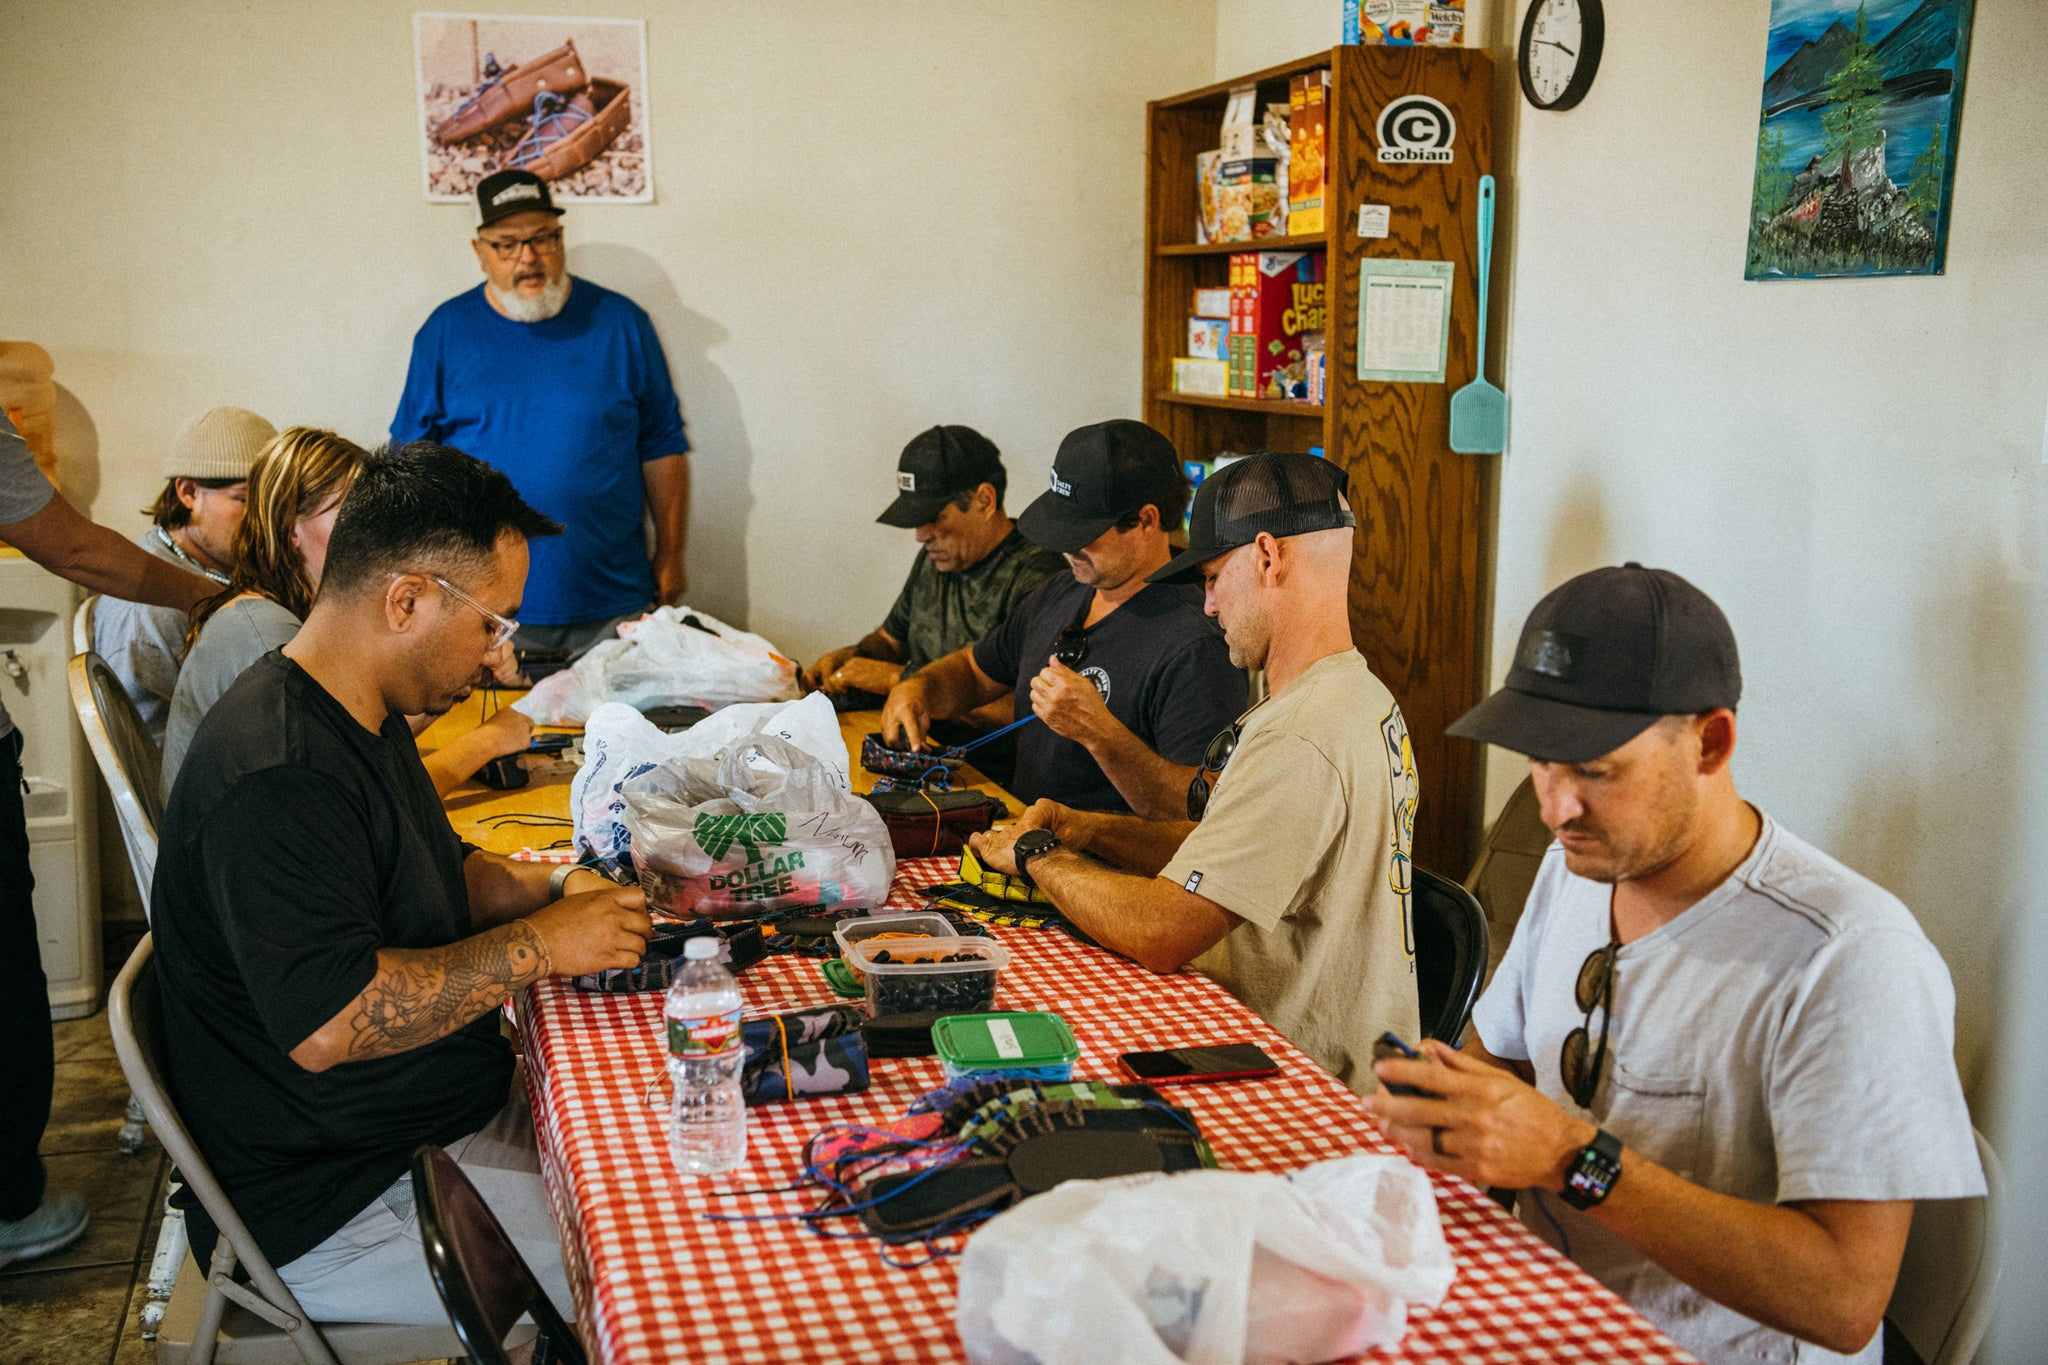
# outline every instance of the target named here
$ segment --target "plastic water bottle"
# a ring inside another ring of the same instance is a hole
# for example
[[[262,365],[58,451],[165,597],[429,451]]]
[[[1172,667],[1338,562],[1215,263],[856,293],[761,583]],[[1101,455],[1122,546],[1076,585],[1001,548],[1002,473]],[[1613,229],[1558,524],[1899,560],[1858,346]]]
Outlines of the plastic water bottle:
[[[747,1135],[745,1107],[740,1078],[745,1051],[741,1036],[742,996],[731,974],[716,960],[722,942],[716,934],[692,937],[685,946],[685,960],[665,996],[664,1017],[672,1095],[669,1136],[670,1150],[677,1172],[688,1176],[714,1174],[735,1168],[745,1160]]]

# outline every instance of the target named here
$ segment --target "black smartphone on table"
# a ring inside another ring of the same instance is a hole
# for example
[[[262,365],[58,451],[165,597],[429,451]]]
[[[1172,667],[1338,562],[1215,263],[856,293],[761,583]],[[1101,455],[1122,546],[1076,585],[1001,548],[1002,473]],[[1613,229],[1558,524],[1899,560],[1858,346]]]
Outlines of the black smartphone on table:
[[[1390,1058],[1398,1058],[1408,1060],[1427,1060],[1392,1031],[1387,1031],[1372,1046],[1374,1062]],[[1434,1099],[1444,1098],[1441,1094],[1416,1087],[1382,1080],[1380,1086],[1393,1094]]]
[[[1122,1069],[1137,1080],[1158,1085],[1185,1084],[1266,1077],[1278,1074],[1279,1066],[1261,1048],[1250,1044],[1230,1044],[1125,1053],[1118,1058]]]

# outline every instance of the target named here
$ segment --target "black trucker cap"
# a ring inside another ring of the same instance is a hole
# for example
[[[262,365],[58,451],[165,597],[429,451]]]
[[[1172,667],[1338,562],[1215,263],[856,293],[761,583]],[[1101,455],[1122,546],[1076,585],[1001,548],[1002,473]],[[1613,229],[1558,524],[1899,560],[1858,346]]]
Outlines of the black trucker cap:
[[[485,177],[477,184],[476,193],[480,216],[478,225],[480,229],[510,215],[540,210],[560,216],[565,212],[553,203],[547,183],[529,171],[508,169],[499,171]]]
[[[1146,579],[1152,583],[1185,583],[1199,578],[1204,564],[1229,550],[1251,543],[1262,532],[1281,537],[1356,526],[1355,516],[1339,502],[1349,483],[1345,471],[1326,460],[1304,453],[1267,451],[1235,461],[1204,480],[1196,491],[1188,522],[1189,547]]]
[[[1018,529],[1032,542],[1063,555],[1077,552],[1112,528],[1117,521],[1151,503],[1160,509],[1163,522],[1172,527],[1186,498],[1186,480],[1171,440],[1155,429],[1136,420],[1118,419],[1076,429],[1064,438],[1055,456],[1049,487],[1018,518]]]
[[[1505,686],[1449,726],[1450,735],[1488,742],[1544,762],[1589,762],[1623,745],[1664,716],[1691,714],[1737,705],[1742,691],[1737,644],[1725,614],[1702,591],[1673,572],[1630,563],[1580,574],[1546,595],[1529,614]]]
[[[949,500],[986,482],[1000,485],[1005,480],[998,447],[974,429],[960,425],[937,425],[919,434],[906,445],[899,458],[896,478],[898,496],[876,521],[897,528],[915,528],[934,520]]]

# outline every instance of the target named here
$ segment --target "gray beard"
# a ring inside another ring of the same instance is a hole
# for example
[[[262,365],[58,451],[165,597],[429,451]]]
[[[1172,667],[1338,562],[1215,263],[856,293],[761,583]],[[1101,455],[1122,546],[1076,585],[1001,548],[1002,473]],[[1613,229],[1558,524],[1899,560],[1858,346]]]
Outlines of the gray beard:
[[[530,297],[519,294],[516,290],[510,295],[502,294],[487,282],[486,287],[492,298],[508,318],[523,323],[534,323],[549,320],[558,314],[565,305],[570,291],[571,277],[565,270],[559,278],[547,284],[541,294]]]

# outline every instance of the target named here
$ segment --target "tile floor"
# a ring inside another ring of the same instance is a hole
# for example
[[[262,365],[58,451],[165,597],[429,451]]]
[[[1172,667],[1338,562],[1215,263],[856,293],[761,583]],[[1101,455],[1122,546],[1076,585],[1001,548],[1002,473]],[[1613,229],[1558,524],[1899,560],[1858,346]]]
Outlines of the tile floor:
[[[138,1318],[164,1197],[169,1164],[152,1137],[137,1156],[124,1156],[115,1145],[128,1097],[103,1009],[89,1017],[56,1023],[56,1081],[52,1117],[42,1145],[50,1185],[83,1193],[92,1218],[84,1238],[59,1253],[0,1269],[0,1360],[10,1365],[143,1365],[154,1360],[152,1345],[140,1338]],[[107,936],[109,975],[140,935],[115,931]]]
[[[56,1071],[53,1113],[41,1147],[51,1186],[80,1191],[88,1201],[91,1222],[83,1238],[61,1252],[0,1269],[0,1361],[7,1365],[153,1365],[155,1345],[141,1338],[139,1322],[169,1174],[167,1158],[152,1136],[138,1155],[124,1156],[115,1145],[129,1093],[115,1054],[103,1002],[99,1013],[56,1023]],[[104,959],[109,980],[140,938],[140,926],[108,925]]]

